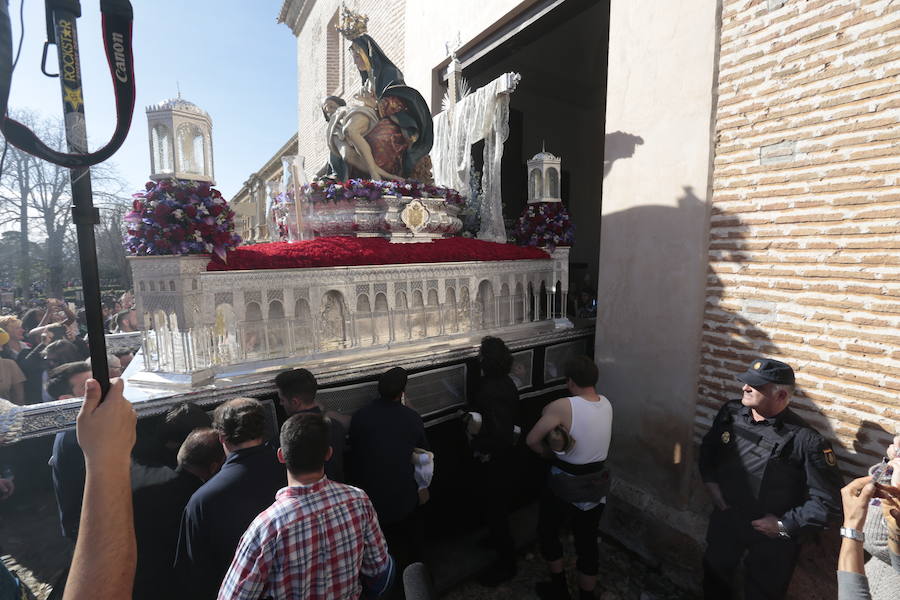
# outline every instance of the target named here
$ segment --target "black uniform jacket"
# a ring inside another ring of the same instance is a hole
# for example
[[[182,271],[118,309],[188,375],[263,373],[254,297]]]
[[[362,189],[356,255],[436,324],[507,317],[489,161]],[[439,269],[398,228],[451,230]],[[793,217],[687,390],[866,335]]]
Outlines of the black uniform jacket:
[[[791,537],[818,531],[841,513],[840,490],[843,483],[832,448],[826,439],[788,408],[775,417],[758,422],[754,421],[750,410],[738,401],[731,401],[722,407],[701,443],[699,467],[703,481],[719,483],[725,502],[737,511],[741,518],[753,520],[770,513],[780,518]]]

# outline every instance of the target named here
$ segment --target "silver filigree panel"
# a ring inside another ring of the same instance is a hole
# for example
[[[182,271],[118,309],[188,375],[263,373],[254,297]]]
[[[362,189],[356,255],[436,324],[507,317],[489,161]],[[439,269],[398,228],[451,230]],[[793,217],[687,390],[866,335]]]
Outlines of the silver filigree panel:
[[[585,340],[582,339],[550,346],[545,349],[543,374],[544,384],[560,380],[565,379],[564,370],[564,366],[567,360],[582,355],[586,353],[586,347]]]
[[[412,375],[409,378],[406,393],[406,403],[424,417],[445,410],[464,405],[466,401],[466,366],[461,364]]]
[[[226,304],[233,305],[233,292],[220,292],[214,294],[214,305],[218,306],[222,304]]]

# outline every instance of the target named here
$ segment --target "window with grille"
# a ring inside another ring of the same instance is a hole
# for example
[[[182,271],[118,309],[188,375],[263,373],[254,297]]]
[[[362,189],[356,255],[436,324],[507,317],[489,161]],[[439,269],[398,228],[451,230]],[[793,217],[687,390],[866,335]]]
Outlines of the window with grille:
[[[332,95],[339,91],[341,84],[341,50],[340,35],[337,29],[339,22],[339,15],[336,11],[328,24],[326,30],[326,90],[327,94]]]

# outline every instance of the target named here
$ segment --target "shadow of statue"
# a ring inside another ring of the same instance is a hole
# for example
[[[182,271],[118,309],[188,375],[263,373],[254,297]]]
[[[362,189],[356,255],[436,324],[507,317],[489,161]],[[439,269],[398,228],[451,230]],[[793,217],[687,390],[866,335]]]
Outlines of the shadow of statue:
[[[604,172],[604,178],[611,172],[614,162],[621,159],[632,157],[635,153],[637,146],[644,143],[644,139],[640,136],[621,131],[616,131],[605,135]]]

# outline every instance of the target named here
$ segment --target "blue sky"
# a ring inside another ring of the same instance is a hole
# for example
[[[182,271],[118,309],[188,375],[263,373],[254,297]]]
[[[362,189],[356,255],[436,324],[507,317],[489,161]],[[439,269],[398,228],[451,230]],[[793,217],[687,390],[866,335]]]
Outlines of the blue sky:
[[[235,194],[249,175],[261,167],[297,130],[296,49],[295,38],[287,26],[275,22],[282,0],[134,0],[134,45],[137,97],[133,125],[122,148],[111,159],[128,188],[140,189],[150,174],[146,106],[177,95],[176,82],[180,85],[182,97],[205,109],[212,118],[216,185],[228,199]],[[82,0],[82,16],[78,21],[87,126],[92,150],[107,142],[115,126],[114,98],[100,34],[99,0]],[[21,56],[14,75],[9,110],[31,109],[46,117],[59,117],[62,113],[58,80],[45,77],[40,70],[41,49],[45,38],[44,1],[25,0],[25,38]],[[14,45],[19,39],[19,0],[10,0]],[[57,71],[55,47],[47,70]]]

